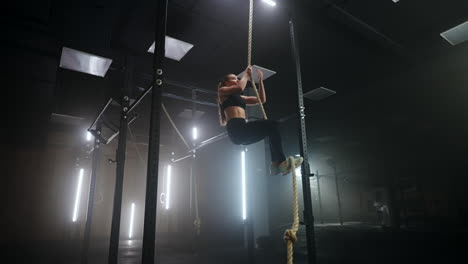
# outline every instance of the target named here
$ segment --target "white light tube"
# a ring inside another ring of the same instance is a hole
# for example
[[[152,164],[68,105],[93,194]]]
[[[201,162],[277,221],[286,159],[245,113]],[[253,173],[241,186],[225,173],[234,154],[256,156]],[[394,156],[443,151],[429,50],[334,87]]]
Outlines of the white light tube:
[[[271,6],[276,6],[276,2],[275,2],[271,0],[263,0],[263,2],[269,4]]]
[[[197,140],[198,136],[198,132],[197,127],[193,127],[192,131],[193,139],[193,140]]]
[[[301,177],[302,176],[301,167],[299,167],[295,169],[296,175],[297,177]]]
[[[79,204],[80,199],[81,195],[81,191],[83,178],[84,170],[82,169],[80,169],[79,175],[79,179],[77,187],[75,201],[74,205],[74,209],[72,221],[75,222],[77,221]]]
[[[92,134],[88,131],[87,130],[86,139],[88,141],[90,141],[92,138]]]
[[[167,211],[170,207],[170,203],[171,185],[171,165],[168,165],[167,170],[167,177],[166,194],[166,209]]]
[[[133,236],[133,231],[134,215],[135,207],[135,203],[132,203],[131,206],[130,224],[129,227],[129,238],[131,239]]]
[[[242,178],[242,216],[243,220],[246,220],[247,215],[246,214],[246,178],[245,159],[245,151],[242,151],[241,156],[241,160]]]

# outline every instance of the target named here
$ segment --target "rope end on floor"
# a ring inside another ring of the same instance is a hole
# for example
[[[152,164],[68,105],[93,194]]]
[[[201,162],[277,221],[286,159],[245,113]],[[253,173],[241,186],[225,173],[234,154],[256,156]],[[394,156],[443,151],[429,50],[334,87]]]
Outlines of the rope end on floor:
[[[299,222],[299,213],[298,198],[297,189],[296,174],[294,157],[288,157],[290,166],[291,166],[290,170],[292,171],[293,203],[293,224],[291,228],[286,230],[284,234],[284,239],[287,243],[287,264],[293,264],[293,250],[294,244],[297,240],[297,236],[296,234],[298,230]]]

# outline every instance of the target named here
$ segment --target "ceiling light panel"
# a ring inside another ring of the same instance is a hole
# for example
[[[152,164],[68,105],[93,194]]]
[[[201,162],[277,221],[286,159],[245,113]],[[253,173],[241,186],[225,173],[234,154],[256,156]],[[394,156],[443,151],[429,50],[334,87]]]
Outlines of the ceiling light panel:
[[[263,75],[263,80],[265,80],[272,76],[276,74],[276,72],[256,65],[253,65],[252,68],[252,78],[256,81],[254,82],[258,82],[258,78],[257,73],[258,70],[262,71]],[[245,70],[236,76],[239,78],[242,78],[245,72]]]
[[[167,36],[166,35],[165,42],[165,57],[178,61],[180,61],[194,46],[194,45],[174,38]],[[147,52],[154,53],[155,45],[155,44],[153,41],[153,43]]]
[[[468,40],[468,21],[465,22],[444,32],[440,34],[443,38],[447,40],[450,44],[455,45],[456,45]]]
[[[63,47],[60,62],[60,67],[71,70],[85,73],[97,76],[104,77],[106,74],[113,60],[88,53],[80,51],[65,47]]]
[[[306,98],[316,101],[318,101],[330,96],[336,94],[336,92],[332,90],[328,89],[324,87],[319,87],[304,94],[303,96]]]

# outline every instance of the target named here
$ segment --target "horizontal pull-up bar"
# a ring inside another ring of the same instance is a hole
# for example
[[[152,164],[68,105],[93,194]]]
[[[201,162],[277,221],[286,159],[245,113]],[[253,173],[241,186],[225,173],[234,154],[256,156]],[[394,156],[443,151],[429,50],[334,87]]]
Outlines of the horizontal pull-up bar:
[[[193,156],[193,154],[188,154],[190,155],[187,155],[177,159],[172,159],[172,162],[175,162],[173,163],[178,162],[184,160]]]
[[[217,107],[219,106],[215,103],[213,103],[205,101],[196,100],[189,98],[168,93],[163,93],[161,94],[165,97],[176,99],[177,99],[190,102],[199,104],[204,105],[215,107]]]
[[[88,130],[90,133],[92,129],[97,122],[108,107],[112,102],[113,100],[112,96],[107,102],[103,108],[100,112],[98,116],[95,119],[92,124],[88,129]]]
[[[169,98],[171,98],[190,102],[214,107],[218,107],[219,106],[215,103],[205,101],[197,100],[190,98],[185,97],[169,93],[162,93],[162,96]],[[140,95],[140,96],[130,107],[128,111],[128,113],[129,113],[135,109],[138,105],[144,98],[146,96],[151,92],[153,87],[151,85],[150,87],[146,89],[142,87],[137,87],[140,89],[145,91]]]
[[[217,93],[218,92],[205,89],[204,89],[190,85],[184,84],[174,81],[168,80],[164,80],[164,83],[170,85],[176,86],[182,88],[193,90],[204,93],[215,95],[217,95]],[[152,75],[144,74],[140,74],[142,73],[136,75],[139,77],[140,77],[144,78],[148,80],[153,80],[153,76]]]
[[[109,144],[118,134],[119,136],[120,131],[121,130],[119,130],[110,137],[109,137],[105,143],[105,144]],[[137,115],[134,116],[129,120],[127,125],[129,125],[139,116]]]
[[[146,95],[150,93],[153,87],[152,88],[152,85],[147,88],[147,89],[139,87],[137,87],[144,90],[144,91],[140,96],[130,107],[128,111],[128,113],[129,113],[134,110],[135,107],[143,100]]]
[[[191,153],[195,152],[195,151],[213,143],[217,142],[223,139],[228,137],[228,136],[227,132],[223,132],[225,133],[222,133],[213,137],[201,142],[200,144],[193,148],[189,150],[188,151],[185,155],[185,156],[175,159],[173,159],[173,162],[177,162],[185,159],[192,155]]]

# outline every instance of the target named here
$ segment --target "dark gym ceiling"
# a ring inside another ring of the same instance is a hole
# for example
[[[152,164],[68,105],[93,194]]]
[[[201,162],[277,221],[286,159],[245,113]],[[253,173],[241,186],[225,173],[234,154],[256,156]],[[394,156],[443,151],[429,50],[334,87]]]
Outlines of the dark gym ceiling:
[[[305,92],[323,86],[338,92],[327,111],[343,112],[346,106],[340,102],[353,100],[357,106],[363,104],[376,94],[365,92],[365,88],[402,70],[448,57],[460,57],[467,54],[467,43],[452,46],[439,36],[441,32],[468,20],[468,2],[461,0],[442,1],[404,0],[395,3],[391,0],[335,0],[293,1],[277,0],[278,5],[273,8],[257,0],[255,6],[253,63],[277,71],[277,75],[267,81],[268,99],[267,110],[274,119],[286,116],[295,110],[295,74],[290,48],[288,13],[294,13],[297,23]],[[15,133],[31,138],[32,130],[44,134],[51,112],[82,117],[91,120],[108,96],[118,95],[124,82],[122,70],[127,56],[133,56],[136,62],[135,71],[142,74],[152,74],[152,55],[146,51],[154,40],[155,1],[143,0],[122,1],[100,0],[76,1],[39,0],[35,1],[17,1],[4,9],[1,21],[7,39],[1,43],[7,59],[6,67],[8,90],[13,91],[11,113],[7,123],[10,128],[18,128]],[[194,48],[179,62],[166,60],[165,75],[168,79],[214,91],[218,80],[226,73],[239,73],[246,65],[247,45],[248,0],[169,0],[167,35],[194,44]],[[57,68],[62,45],[113,59],[111,69],[104,79]],[[190,107],[187,103],[169,100],[171,113],[175,115]],[[137,86],[147,86],[149,80],[135,76],[133,97],[138,96]],[[216,108],[199,106],[213,121],[216,117]],[[145,121],[139,124],[145,130]]]

